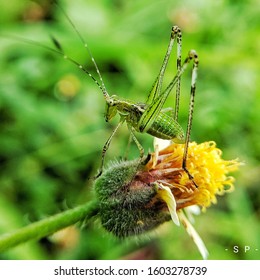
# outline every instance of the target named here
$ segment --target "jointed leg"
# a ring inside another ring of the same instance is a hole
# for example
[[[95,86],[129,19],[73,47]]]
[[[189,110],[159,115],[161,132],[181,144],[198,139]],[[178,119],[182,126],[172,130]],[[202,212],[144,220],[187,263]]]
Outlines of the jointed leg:
[[[99,173],[93,178],[96,179],[101,176],[101,175],[103,172],[104,163],[105,155],[108,149],[112,139],[119,127],[123,124],[124,120],[120,120],[120,121],[116,127],[114,129],[112,133],[108,139],[107,140],[104,146],[103,145],[102,154],[101,164],[100,166]]]
[[[194,60],[193,64],[192,73],[191,83],[190,98],[189,106],[188,121],[187,126],[185,143],[184,150],[183,158],[182,167],[189,177],[189,179],[193,181],[193,182],[196,187],[198,187],[194,181],[193,180],[193,177],[189,172],[186,166],[186,162],[188,153],[188,147],[190,139],[190,136],[192,124],[194,106],[194,102],[196,86],[197,75],[198,65],[199,63],[198,56],[194,50],[193,50],[189,52],[189,54],[190,58]]]
[[[167,65],[170,57],[175,39],[177,38],[177,70],[180,70],[181,66],[181,45],[182,37],[180,28],[177,26],[173,26],[171,32],[170,42],[169,43],[164,59],[159,73],[148,96],[148,98],[146,102],[146,104],[152,104],[153,100],[154,100],[160,95],[164,76]],[[179,80],[176,91],[180,92],[180,82]],[[179,101],[179,97],[178,95],[178,99]]]
[[[182,44],[182,36],[180,28],[176,27],[177,45],[177,72],[180,72],[181,68],[181,64]],[[175,104],[174,119],[177,123],[178,121],[179,103],[180,99],[180,88],[181,76],[179,76],[179,77],[176,84],[176,91]]]
[[[126,149],[124,153],[123,159],[126,160],[127,160],[129,153],[130,147],[132,140],[132,134],[130,133]]]
[[[130,132],[131,136],[132,140],[133,139],[137,146],[139,150],[140,154],[140,158],[142,159],[144,155],[144,149],[140,143],[137,139],[134,133],[134,130],[132,126],[128,124],[128,128]]]
[[[190,51],[188,55],[181,66],[180,66],[176,74],[172,80],[168,85],[164,91],[157,97],[152,102],[145,111],[140,119],[138,124],[140,133],[141,132],[147,132],[160,112],[161,112],[162,108],[165,103],[165,102],[173,88],[176,84],[180,83],[180,78],[188,66],[191,61],[191,60],[195,59],[195,51]],[[179,99],[180,92],[181,91],[177,90],[177,106],[175,109],[176,118],[178,117]]]

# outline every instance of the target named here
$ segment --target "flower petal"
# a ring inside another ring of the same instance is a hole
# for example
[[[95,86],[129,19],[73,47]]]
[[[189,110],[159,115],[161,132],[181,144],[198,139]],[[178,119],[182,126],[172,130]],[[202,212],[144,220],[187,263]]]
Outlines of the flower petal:
[[[201,210],[199,206],[197,205],[190,205],[192,206],[188,206],[183,209],[189,221],[190,221],[193,225],[195,221],[193,215],[197,215],[201,214]]]
[[[159,151],[164,149],[170,145],[171,145],[171,141],[170,140],[166,140],[155,137],[154,138],[154,143],[153,143],[155,151],[157,148]]]
[[[198,247],[199,251],[204,259],[207,259],[209,253],[204,243],[201,238],[192,225],[186,217],[183,211],[179,209],[178,214],[178,215],[187,232],[193,240],[197,247]]]
[[[170,188],[166,186],[161,185],[163,184],[158,184],[158,193],[161,199],[166,203],[168,208],[171,215],[171,217],[174,223],[179,226],[180,225],[179,220],[177,213],[176,206],[177,205],[174,197],[172,193]]]

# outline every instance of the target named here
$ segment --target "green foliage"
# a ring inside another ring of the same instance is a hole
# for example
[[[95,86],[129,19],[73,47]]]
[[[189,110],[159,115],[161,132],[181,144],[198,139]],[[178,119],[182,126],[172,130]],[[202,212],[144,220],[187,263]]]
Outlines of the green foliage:
[[[193,128],[191,139],[199,142],[214,140],[223,151],[225,160],[239,157],[245,164],[236,175],[235,192],[218,199],[218,204],[197,218],[195,227],[207,245],[211,259],[259,259],[260,241],[259,208],[260,202],[259,179],[260,131],[259,54],[260,40],[259,4],[256,0],[238,1],[171,1],[125,0],[72,1],[64,0],[60,2],[86,40],[99,67],[109,93],[114,94],[140,102],[145,101],[161,65],[167,46],[172,25],[179,25],[183,33],[183,57],[191,49],[197,50],[200,60]],[[96,174],[100,162],[102,147],[116,123],[108,124],[104,122],[104,101],[101,93],[92,80],[68,62],[43,48],[23,43],[13,39],[1,37],[0,42],[0,217],[0,232],[5,232],[90,200],[93,196],[92,182],[85,179]],[[116,239],[104,231],[98,222],[80,231],[75,230],[69,235],[74,241],[62,243],[61,239],[47,238],[36,244],[29,244],[9,251],[1,258],[18,259],[115,259],[127,257],[134,258],[138,256],[163,259],[200,259],[198,251],[184,230],[168,222],[149,238],[143,237],[137,242],[133,239],[125,241]],[[25,0],[0,1],[0,34],[13,35],[34,40],[52,48],[50,34],[57,38],[67,54],[86,66],[92,74],[96,74],[87,52],[58,8],[47,0],[41,0],[42,7],[33,2]],[[113,139],[105,162],[124,156],[129,134],[127,128],[122,128]],[[180,118],[182,127],[186,128],[191,73],[187,70],[182,79]],[[137,135],[147,153],[152,147],[152,137],[147,135]],[[169,82],[175,73],[175,55],[173,55],[165,79]],[[132,144],[129,154],[130,158],[138,157],[138,149]],[[236,255],[232,250],[235,244],[241,250]],[[166,106],[173,106],[173,99],[169,98]],[[250,246],[252,250],[244,252],[244,246]]]

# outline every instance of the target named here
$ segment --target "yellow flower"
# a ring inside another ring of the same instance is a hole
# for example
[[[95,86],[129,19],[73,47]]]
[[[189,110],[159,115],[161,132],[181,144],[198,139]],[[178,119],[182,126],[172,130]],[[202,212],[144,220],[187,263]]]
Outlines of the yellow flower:
[[[186,171],[182,168],[184,149],[184,144],[178,144],[172,143],[160,151],[158,146],[163,142],[159,139],[155,139],[155,152],[151,154],[151,158],[144,168],[157,183],[158,187],[157,198],[163,200],[167,205],[173,221],[177,226],[181,222],[197,246],[203,258],[206,259],[209,254],[204,243],[192,225],[189,220],[194,209],[199,210],[193,207],[201,206],[203,211],[213,203],[217,203],[216,195],[222,195],[226,192],[234,191],[234,177],[227,175],[231,172],[237,170],[240,164],[238,160],[233,160],[227,161],[222,159],[222,153],[220,149],[216,148],[216,143],[212,141],[199,144],[195,142],[189,143],[187,159],[187,169],[194,179],[190,179]]]
[[[192,205],[196,205],[201,206],[203,210],[210,205],[217,202],[216,195],[222,195],[227,192],[233,191],[234,187],[234,178],[228,174],[231,172],[237,170],[240,164],[238,160],[233,160],[227,161],[222,159],[222,151],[216,147],[216,143],[212,141],[199,144],[193,142],[189,143],[187,162],[187,168],[189,172],[193,177],[193,180],[190,180],[187,174],[182,168],[182,164],[184,148],[184,144],[170,144],[169,146],[158,152],[152,153],[150,161],[146,164],[146,169],[150,174],[155,176],[157,181],[161,184],[169,187],[176,201],[177,210]],[[194,183],[198,186],[197,188]]]
[[[228,175],[230,172],[236,170],[240,164],[237,160],[226,161],[222,159],[222,152],[216,146],[214,141],[198,144],[194,142],[189,143],[186,167],[189,173],[194,178],[190,178],[187,173],[182,167],[184,150],[184,144],[177,144],[171,143],[165,148],[160,150],[161,141],[155,145],[155,152],[151,153],[146,159],[129,161],[116,162],[102,174],[102,176],[96,180],[95,189],[99,203],[101,223],[108,231],[121,238],[133,235],[139,235],[155,228],[161,224],[172,219],[177,226],[181,222],[197,246],[203,258],[207,258],[208,252],[201,238],[191,224],[191,215],[195,208],[201,207],[204,210],[217,200],[215,195],[221,195],[234,189],[234,178]]]

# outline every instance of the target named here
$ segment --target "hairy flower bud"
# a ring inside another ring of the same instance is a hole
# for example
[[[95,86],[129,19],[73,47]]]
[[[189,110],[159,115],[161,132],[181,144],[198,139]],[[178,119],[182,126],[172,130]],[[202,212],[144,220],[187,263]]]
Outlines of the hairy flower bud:
[[[171,219],[171,216],[164,201],[162,201],[158,195],[158,186],[154,182],[150,182],[148,172],[144,170],[144,164],[139,162],[141,160],[135,160],[133,161],[123,161],[112,165],[96,182],[95,188],[100,204],[100,216],[102,224],[108,231],[119,237],[123,237],[140,234],[156,227],[162,223]]]

